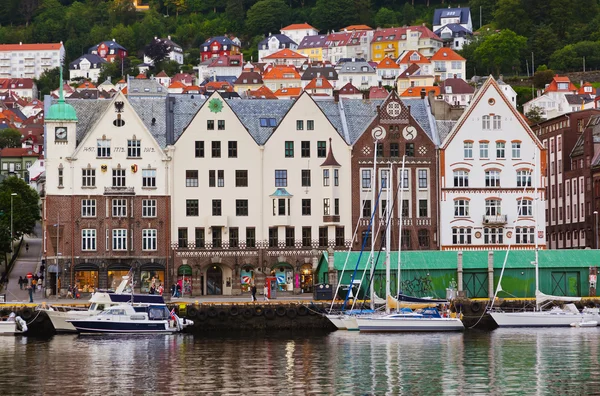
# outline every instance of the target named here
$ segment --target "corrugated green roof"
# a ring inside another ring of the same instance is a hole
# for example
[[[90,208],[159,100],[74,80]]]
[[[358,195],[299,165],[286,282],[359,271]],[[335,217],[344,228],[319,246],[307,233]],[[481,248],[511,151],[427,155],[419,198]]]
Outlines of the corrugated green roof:
[[[562,268],[567,267],[578,268],[590,266],[600,266],[600,250],[539,250],[539,268]],[[407,251],[401,253],[401,267],[408,270],[415,269],[456,269],[458,257],[458,251]],[[508,258],[506,268],[533,268],[532,262],[535,258],[535,252],[531,250],[511,250],[508,254]],[[463,269],[487,269],[488,261],[488,251],[463,251]],[[501,269],[505,260],[506,250],[493,251],[494,269]],[[334,259],[335,270],[342,271],[348,252],[335,252]],[[350,252],[346,270],[353,270],[361,252],[355,251]],[[369,252],[363,252],[358,269],[364,271],[369,256]],[[381,252],[376,268],[384,271],[385,252]],[[398,252],[391,252],[391,268],[397,268]],[[320,262],[323,263],[327,261],[327,255],[325,251]],[[375,252],[375,258],[377,258],[377,252]]]

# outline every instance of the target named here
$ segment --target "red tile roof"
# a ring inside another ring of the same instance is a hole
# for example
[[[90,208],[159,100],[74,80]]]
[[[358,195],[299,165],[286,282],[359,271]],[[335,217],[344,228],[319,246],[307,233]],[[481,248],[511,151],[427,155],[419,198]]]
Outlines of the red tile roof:
[[[345,31],[349,31],[356,30],[354,31],[368,30],[372,30],[372,28],[366,25],[351,25],[341,29]]]
[[[422,88],[423,90],[424,88],[427,95],[430,91],[434,91],[434,95],[436,96],[440,94],[440,87],[438,86],[421,86],[419,87],[411,87],[406,89],[400,96],[403,97],[420,97]]]
[[[307,59],[308,57],[300,54],[287,48],[284,49],[267,56],[263,57],[263,59]]]
[[[160,78],[169,77],[163,69],[162,71],[158,73],[155,77]]]
[[[40,156],[29,148],[5,148],[1,150],[0,151],[0,156],[3,157],[14,157],[35,156],[35,157]]]
[[[333,87],[327,79],[323,77],[314,77],[305,88],[305,90],[312,89],[333,89]],[[319,87],[318,83],[318,80],[321,80],[321,84]]]
[[[411,64],[415,63],[420,64],[429,64],[431,63],[429,59],[422,54],[417,51],[413,50],[409,50],[399,61],[398,59],[398,64]],[[417,60],[411,60],[411,56],[416,53],[417,55],[418,53],[419,59]]]
[[[399,65],[394,62],[390,57],[384,57],[384,59],[377,65],[377,69],[399,69]]]
[[[267,87],[263,85],[259,88],[257,90],[251,91],[248,94],[249,97],[257,99],[278,99],[271,90]]]
[[[579,94],[592,94],[594,93],[594,89],[592,85],[588,82],[586,82],[582,84],[578,91]],[[586,89],[587,87],[587,91]]]
[[[544,93],[549,92],[570,92],[577,91],[577,87],[573,84],[571,82],[569,78],[565,76],[561,76],[555,75],[555,76],[552,81],[545,90]],[[558,85],[558,83],[568,83],[568,87],[566,90],[562,89],[559,90]]]
[[[286,97],[290,96],[291,97],[299,97],[302,92],[302,88],[298,87],[290,87],[286,88],[281,88],[276,91],[275,91],[274,95],[280,97],[278,96]]]
[[[58,50],[62,47],[62,43],[43,43],[41,44],[0,44],[0,51],[29,51]]]
[[[465,59],[450,48],[446,47],[442,47],[429,59],[432,61],[436,61],[434,60],[442,61],[446,60],[451,61],[465,61]]]
[[[27,78],[2,78],[0,81],[0,90],[11,89],[31,89],[34,83],[33,79]]]
[[[147,79],[146,75],[142,73],[138,74],[135,78],[136,79]]]
[[[340,87],[339,94],[342,95],[359,94],[363,94],[362,93],[359,89],[352,85],[352,83],[348,82],[348,83],[341,88]]]
[[[304,24],[292,24],[285,27],[280,30],[293,30],[312,29],[317,31],[319,30],[310,25],[306,23],[302,23]]]
[[[396,41],[406,40],[406,37],[403,39],[402,35],[406,36],[408,31],[417,31],[421,33],[421,38],[429,38],[441,41],[441,40],[438,36],[425,26],[408,26],[410,27],[394,28],[380,29],[375,31],[373,36],[372,43],[379,41],[389,41],[398,42]],[[380,36],[382,40],[377,40]],[[389,36],[395,36],[392,38]]]
[[[263,75],[263,80],[272,79],[300,79],[301,77],[297,71],[295,67],[287,66],[274,66]]]
[[[371,87],[369,91],[369,99],[386,99],[389,93],[384,87]]]
[[[233,92],[233,87],[226,81],[212,81],[205,84],[204,87],[206,91],[210,91],[219,90],[229,92]]]
[[[174,81],[169,85],[168,89],[183,88],[181,89],[188,87],[181,82],[179,81]]]
[[[81,89],[95,89],[96,87],[93,83],[89,81],[85,81],[76,88]]]

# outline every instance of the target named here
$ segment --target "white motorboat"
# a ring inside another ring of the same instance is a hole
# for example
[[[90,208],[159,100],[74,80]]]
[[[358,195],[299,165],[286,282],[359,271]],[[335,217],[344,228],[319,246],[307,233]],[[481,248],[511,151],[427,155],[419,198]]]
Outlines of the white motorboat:
[[[81,319],[97,315],[105,309],[114,306],[125,303],[131,303],[135,306],[138,305],[142,306],[150,304],[157,305],[166,305],[161,295],[138,294],[133,294],[126,292],[129,282],[129,278],[125,277],[115,292],[109,291],[97,291],[93,293],[89,301],[90,305],[87,309],[71,307],[72,306],[51,305],[49,306],[43,305],[37,309],[45,311],[52,323],[57,333],[73,333],[78,331],[68,320],[74,319]]]
[[[193,325],[193,321],[179,318],[173,311],[169,311],[165,305],[134,306],[130,304],[122,304],[110,307],[104,310],[97,315],[86,318],[76,319],[67,319],[67,321],[73,325],[80,334],[168,334],[180,332],[187,326]]]
[[[492,310],[488,312],[492,317],[499,327],[569,327],[574,323],[597,321],[600,317],[598,308],[585,308],[581,313],[573,303],[565,304],[564,308],[554,307],[549,310],[508,312],[499,310]]]
[[[430,331],[434,332],[443,331],[460,331],[464,330],[464,326],[460,318],[454,317],[442,317],[436,308],[425,308],[420,310],[414,311],[408,308],[403,308],[399,312],[382,316],[357,317],[356,319],[360,332],[411,332]]]
[[[8,317],[0,319],[0,335],[15,335],[24,333],[28,330],[26,322],[20,316],[16,316],[14,312],[11,312]]]

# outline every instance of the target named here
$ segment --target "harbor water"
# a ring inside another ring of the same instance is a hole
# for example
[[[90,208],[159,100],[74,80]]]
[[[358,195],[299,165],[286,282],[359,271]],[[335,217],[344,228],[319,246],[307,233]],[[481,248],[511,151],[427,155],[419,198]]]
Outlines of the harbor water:
[[[567,328],[563,329],[498,329],[488,332],[471,330],[461,333],[362,334],[344,331],[308,334],[270,333],[209,336],[178,335],[162,336],[91,336],[63,335],[45,339],[26,337],[0,337],[0,395],[189,395],[200,394],[223,395],[462,395],[534,394],[545,395],[588,395],[600,393],[600,329]]]

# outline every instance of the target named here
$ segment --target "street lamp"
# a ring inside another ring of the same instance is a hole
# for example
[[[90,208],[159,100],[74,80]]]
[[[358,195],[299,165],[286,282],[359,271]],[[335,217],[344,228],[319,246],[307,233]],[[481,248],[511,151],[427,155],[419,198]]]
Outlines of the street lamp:
[[[594,211],[595,223],[595,233],[596,245],[596,249],[600,248],[599,247],[598,238],[598,211]]]
[[[13,249],[13,243],[14,239],[13,228],[13,197],[18,195],[16,194],[18,193],[11,193],[11,218],[10,216],[11,224],[11,234],[10,232],[11,237],[10,244],[10,249],[11,255],[12,257]]]

